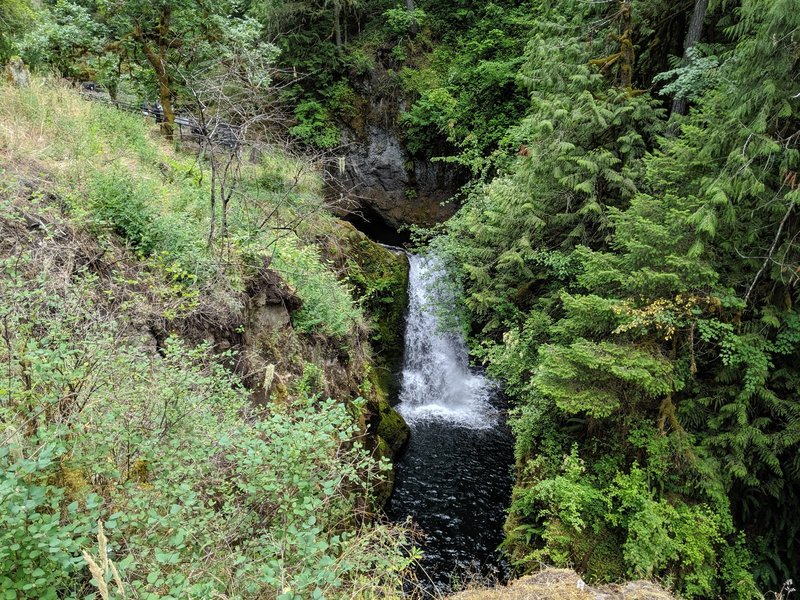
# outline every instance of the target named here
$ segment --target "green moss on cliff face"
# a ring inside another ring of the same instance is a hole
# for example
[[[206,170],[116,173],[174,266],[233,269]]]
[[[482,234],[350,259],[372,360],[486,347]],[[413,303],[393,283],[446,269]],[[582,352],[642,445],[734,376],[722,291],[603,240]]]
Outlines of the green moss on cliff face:
[[[325,257],[336,266],[341,276],[353,289],[354,295],[367,317],[370,330],[370,342],[375,352],[374,361],[379,377],[373,382],[391,396],[394,391],[394,374],[402,362],[404,321],[408,300],[407,296],[409,265],[406,256],[400,252],[393,251],[374,242],[349,223],[339,220],[332,229],[323,250]]]
[[[392,458],[401,450],[409,437],[409,429],[402,416],[391,407],[390,400],[396,392],[397,380],[396,373],[402,361],[404,322],[407,305],[408,261],[402,253],[392,251],[372,241],[349,224],[344,224],[345,261],[345,271],[347,279],[353,286],[370,323],[370,341],[375,352],[374,365],[369,374],[369,379],[374,392],[370,405],[372,429],[378,437],[378,443],[383,455]]]
[[[377,433],[380,439],[384,441],[389,447],[392,456],[396,454],[403,446],[407,440],[409,435],[409,427],[401,415],[388,404],[384,399],[378,402],[378,418]]]
[[[369,418],[370,429],[377,439],[377,449],[381,456],[393,459],[406,443],[410,434],[409,427],[403,418],[390,404],[388,392],[380,374],[374,368],[370,368],[368,374],[368,386],[370,390],[368,408],[370,413]]]
[[[378,362],[395,369],[402,360],[404,321],[408,298],[407,293],[409,268],[407,258],[401,253],[390,250],[373,242],[348,224],[349,233],[346,238],[348,246],[346,253],[349,257],[347,261],[347,279],[355,287],[370,321],[371,329],[371,341],[378,354]]]
[[[376,455],[393,459],[407,441],[410,430],[402,417],[391,407],[391,400],[396,391],[397,379],[396,375],[403,357],[403,336],[407,297],[409,264],[403,253],[390,250],[371,240],[351,224],[343,221],[332,222],[318,239],[324,260],[336,270],[341,280],[352,288],[352,293],[367,318],[372,355],[365,365],[360,393],[367,401],[366,425]],[[390,481],[383,493],[378,492],[385,502],[391,490]]]
[[[403,418],[389,403],[385,395],[380,388],[375,388],[375,399],[370,402],[369,407],[371,414],[371,428],[375,435],[376,443],[376,452],[379,457],[394,459],[406,443],[410,434],[409,427]],[[375,490],[375,501],[377,506],[383,506],[388,500],[394,485],[394,474]]]
[[[365,380],[362,386],[363,395],[368,398],[365,417],[366,421],[362,423],[363,429],[369,432],[369,438],[373,445],[373,450],[376,457],[393,460],[403,448],[407,441],[410,434],[409,427],[403,418],[390,404],[388,400],[388,395],[378,373],[372,366],[368,366]],[[392,472],[387,479],[375,488],[375,506],[383,507],[388,500],[394,485],[394,476]]]

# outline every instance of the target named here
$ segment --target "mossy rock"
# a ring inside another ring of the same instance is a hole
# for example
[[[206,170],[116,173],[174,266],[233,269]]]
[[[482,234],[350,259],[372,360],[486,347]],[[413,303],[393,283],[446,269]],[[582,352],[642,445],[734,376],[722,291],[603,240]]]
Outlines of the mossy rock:
[[[399,378],[398,373],[389,369],[387,365],[378,364],[371,367],[370,380],[375,389],[377,394],[382,398],[389,400],[396,397],[396,394],[399,390]]]
[[[290,397],[290,392],[287,386],[281,381],[276,381],[272,387],[270,391],[271,400],[277,404],[288,404]]]
[[[388,456],[392,458],[403,448],[407,441],[410,434],[410,430],[408,425],[400,414],[384,400],[378,400],[378,411],[376,432],[380,440],[386,444],[391,452]]]
[[[410,430],[404,419],[391,405],[389,401],[390,394],[388,389],[393,375],[385,370],[378,370],[369,366],[367,374],[367,378],[370,384],[371,391],[368,409],[371,413],[371,430],[378,439],[378,448],[382,442],[388,447],[380,455],[393,459],[406,443],[410,434]]]
[[[371,325],[371,343],[376,352],[376,362],[379,367],[388,369],[390,374],[399,367],[403,354],[404,323],[408,300],[409,263],[403,252],[392,251],[371,240],[349,223],[340,220],[334,231],[339,244],[339,248],[326,248],[327,252],[333,260],[341,265],[348,283],[352,286],[356,296],[368,317]]]
[[[84,469],[72,467],[66,464],[62,463],[57,473],[55,484],[60,487],[66,490],[67,497],[72,500],[84,501],[89,489],[89,481]]]
[[[371,414],[369,419],[372,443],[374,444],[374,454],[376,458],[385,458],[394,461],[398,454],[407,442],[410,434],[409,427],[401,415],[389,404],[384,393],[378,387],[373,387],[368,409]],[[394,471],[389,471],[385,481],[376,487],[374,491],[374,500],[376,509],[384,507],[392,492],[394,485]],[[374,375],[370,377],[370,381],[374,381]]]

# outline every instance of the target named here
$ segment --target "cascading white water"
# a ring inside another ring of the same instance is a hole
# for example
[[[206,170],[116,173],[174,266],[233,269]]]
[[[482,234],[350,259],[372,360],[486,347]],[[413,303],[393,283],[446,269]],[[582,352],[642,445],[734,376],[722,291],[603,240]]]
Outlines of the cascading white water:
[[[497,422],[497,412],[490,403],[494,389],[492,383],[481,375],[470,370],[466,345],[462,337],[456,332],[441,330],[434,306],[446,274],[435,258],[409,255],[409,307],[406,326],[404,360],[398,410],[410,425],[425,421],[442,421],[455,425],[479,429],[493,427]]]

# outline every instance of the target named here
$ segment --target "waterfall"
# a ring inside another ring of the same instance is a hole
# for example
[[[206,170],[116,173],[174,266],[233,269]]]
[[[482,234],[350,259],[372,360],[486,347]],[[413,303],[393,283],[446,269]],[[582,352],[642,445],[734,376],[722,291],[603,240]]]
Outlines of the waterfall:
[[[395,487],[387,509],[388,517],[402,523],[410,516],[425,535],[419,544],[425,555],[418,572],[420,589],[409,590],[426,598],[438,598],[449,592],[454,578],[463,581],[473,578],[506,579],[506,565],[496,550],[501,541],[506,508],[510,500],[512,479],[509,467],[513,462],[512,439],[503,419],[502,396],[496,386],[478,372],[470,369],[467,347],[462,336],[452,328],[441,328],[437,315],[447,314],[455,299],[448,285],[447,274],[437,258],[410,255],[409,305],[406,323],[404,361],[397,409],[411,426],[411,435],[406,449],[395,464]]]
[[[470,370],[467,347],[462,336],[453,331],[442,330],[437,315],[436,301],[441,300],[446,274],[436,258],[409,255],[409,304],[405,337],[405,350],[398,410],[410,425],[427,421],[441,421],[454,425],[477,429],[490,428],[496,425],[498,414],[490,403],[494,390],[493,384],[483,376]]]

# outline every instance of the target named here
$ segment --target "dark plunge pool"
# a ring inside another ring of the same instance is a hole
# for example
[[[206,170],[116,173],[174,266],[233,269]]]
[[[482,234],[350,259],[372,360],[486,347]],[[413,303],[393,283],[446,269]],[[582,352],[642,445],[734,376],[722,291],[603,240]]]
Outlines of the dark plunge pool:
[[[388,508],[390,517],[400,521],[410,514],[425,534],[420,546],[426,555],[417,575],[424,590],[448,592],[454,579],[456,584],[475,577],[505,579],[506,573],[496,549],[502,540],[502,527],[510,498],[511,480],[508,467],[512,459],[512,447],[509,433],[501,426],[491,429],[470,429],[439,422],[414,424],[407,451],[396,465],[396,487]]]

